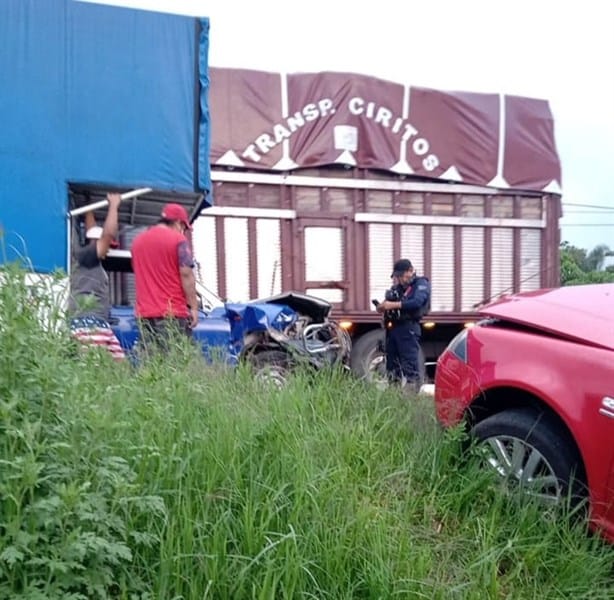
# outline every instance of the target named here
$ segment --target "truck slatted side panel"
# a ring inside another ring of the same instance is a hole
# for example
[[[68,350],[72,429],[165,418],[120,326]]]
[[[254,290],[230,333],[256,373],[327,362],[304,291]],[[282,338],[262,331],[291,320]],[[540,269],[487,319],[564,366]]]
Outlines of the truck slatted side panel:
[[[257,291],[260,296],[279,280],[271,270],[272,257],[260,258],[277,233],[257,234],[255,220],[267,217],[279,219],[282,286],[308,292],[333,302],[337,313],[344,310],[352,320],[374,318],[371,298],[381,299],[390,284],[390,268],[398,257],[411,258],[417,272],[431,278],[433,292],[432,320],[449,323],[475,313],[475,305],[504,293],[536,289],[549,284],[550,263],[557,265],[557,246],[552,252],[552,259],[546,251],[557,238],[556,219],[548,216],[548,207],[558,214],[561,198],[501,191],[492,193],[487,188],[399,180],[391,176],[368,172],[364,180],[339,169],[316,169],[286,176],[216,171],[216,210],[225,217],[247,217],[252,297]],[[218,259],[221,287],[225,288],[225,279],[237,276],[233,271],[221,272],[231,265],[229,258]],[[218,241],[218,256],[226,247]],[[223,229],[221,220],[217,227],[219,239]]]
[[[393,257],[393,226],[388,224],[380,224],[372,223],[368,225],[369,279],[369,299],[383,299],[385,291],[389,288],[391,283],[390,276],[395,257]]]
[[[214,204],[219,205],[238,207],[244,207],[249,205],[248,198],[254,187],[250,185],[246,185],[242,183],[226,182],[222,183],[218,183],[215,187],[214,194]]]
[[[542,277],[541,248],[542,231],[538,229],[523,228],[520,233],[520,291],[530,291],[539,289],[542,285],[541,284]]]
[[[224,224],[225,237],[224,242],[226,282],[226,297],[232,302],[247,301],[250,297],[250,271],[248,233],[248,218],[224,217]]]
[[[321,197],[321,189],[314,187],[307,187],[297,186],[294,188],[295,198],[295,204],[294,208],[301,213],[307,213],[314,212],[319,213],[321,210],[321,205],[320,201]]]
[[[492,231],[491,260],[491,288],[489,296],[495,298],[502,294],[511,292],[513,288],[513,230],[510,228],[502,228],[494,227]]]
[[[281,293],[281,256],[280,233],[280,222],[276,219],[256,219],[257,243],[257,283],[258,297],[265,297],[276,294]]]
[[[332,188],[327,190],[326,197],[328,208],[331,212],[339,214],[351,214],[354,209],[354,195],[353,190],[347,189],[338,189]]]
[[[123,279],[122,285],[124,298],[115,298],[115,290],[111,290],[112,296],[117,303],[125,305],[134,305],[136,297],[135,286],[135,282],[133,273],[123,273],[121,275]],[[136,237],[138,235],[147,229],[146,227],[136,227],[128,226],[123,228],[122,228],[120,236],[122,248],[131,249],[133,241]]]
[[[461,291],[461,311],[471,312],[477,303],[481,303],[486,297],[484,286],[484,229],[479,227],[461,227],[461,278],[462,282]]]
[[[197,219],[194,226],[194,236],[198,241],[194,249],[200,282],[210,291],[231,301],[245,300],[254,295],[250,291],[251,280],[256,280],[256,295],[261,298],[281,292],[282,266],[281,261],[280,224],[279,218],[228,217],[216,216],[202,216]],[[225,274],[222,285],[218,271],[219,257]],[[218,240],[218,226],[223,224],[224,240]],[[250,238],[248,231],[251,226],[255,231],[255,238]],[[256,256],[256,268],[249,264],[252,256]]]
[[[345,279],[344,274],[344,261],[343,230],[338,227],[328,227],[308,226],[304,228],[305,250],[305,282],[341,282]],[[326,288],[321,286],[317,288],[307,288],[306,293],[316,296],[335,304],[340,304],[344,301],[343,290],[335,287]]]
[[[217,261],[218,245],[216,230],[216,217],[212,216],[202,216],[196,220],[194,227],[194,237],[198,239],[199,243],[194,246],[195,258],[199,266],[197,275],[204,286],[218,296],[220,295]]]
[[[261,184],[250,188],[250,198],[252,202],[251,205],[260,208],[269,208],[273,209],[281,207],[281,186]]]
[[[432,292],[431,307],[433,311],[454,311],[455,271],[454,228],[446,226],[432,226],[432,259],[431,276]]]
[[[401,225],[400,240],[401,238],[401,257],[408,258],[411,260],[415,270],[420,275],[424,274],[424,227],[420,225]]]
[[[355,343],[382,323],[370,299],[382,300],[391,283],[390,275],[395,259],[410,258],[418,274],[429,277],[432,287],[430,325],[423,330],[423,347],[428,359],[434,359],[464,324],[477,318],[476,306],[498,295],[556,285],[558,274],[558,220],[560,213],[560,197],[513,190],[500,190],[459,184],[417,181],[379,172],[323,167],[286,174],[213,171],[216,188],[214,210],[225,217],[247,217],[252,294],[280,281],[283,289],[294,289],[326,299],[334,305],[334,318],[351,322],[350,334]],[[266,252],[277,232],[267,229],[265,234],[253,221],[267,218],[279,220],[281,279],[271,274],[270,255],[264,262],[260,255]],[[219,217],[217,252],[221,287],[225,288],[225,280],[238,276],[230,261],[222,256],[225,246],[220,243],[224,221]]]

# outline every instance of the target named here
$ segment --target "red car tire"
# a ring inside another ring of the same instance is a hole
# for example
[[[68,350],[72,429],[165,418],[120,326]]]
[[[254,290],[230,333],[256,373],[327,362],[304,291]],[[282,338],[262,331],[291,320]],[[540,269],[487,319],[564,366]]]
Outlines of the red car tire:
[[[543,501],[547,504],[562,504],[568,501],[571,506],[575,506],[586,497],[586,489],[583,465],[573,440],[557,421],[545,412],[530,408],[518,408],[499,412],[477,423],[472,429],[472,436],[480,442],[485,451],[486,462],[503,478],[521,488],[528,495]]]

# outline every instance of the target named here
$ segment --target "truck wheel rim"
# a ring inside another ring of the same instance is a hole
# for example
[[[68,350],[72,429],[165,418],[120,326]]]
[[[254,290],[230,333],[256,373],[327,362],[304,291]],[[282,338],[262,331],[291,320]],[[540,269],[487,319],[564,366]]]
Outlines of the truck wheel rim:
[[[385,370],[385,356],[381,354],[373,356],[369,363],[368,370],[370,380],[374,383],[380,384],[381,383],[387,383],[388,381]]]
[[[267,366],[267,367],[258,371],[255,378],[266,385],[271,385],[279,389],[283,388],[287,382],[285,369],[281,367]]]

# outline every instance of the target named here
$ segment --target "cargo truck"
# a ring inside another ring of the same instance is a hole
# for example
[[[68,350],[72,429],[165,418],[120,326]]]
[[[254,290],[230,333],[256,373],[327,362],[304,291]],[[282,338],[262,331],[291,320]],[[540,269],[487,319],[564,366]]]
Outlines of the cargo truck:
[[[211,200],[209,152],[208,67],[209,20],[67,0],[4,0],[0,5],[0,39],[4,40],[0,64],[0,111],[3,123],[0,147],[0,263],[17,261],[35,275],[59,269],[70,272],[72,250],[85,243],[83,214],[92,210],[100,224],[104,218],[107,192],[121,192],[125,198],[118,211],[123,248],[110,251],[104,264],[110,277],[111,307],[110,322],[125,350],[133,357],[139,334],[135,317],[129,242],[139,230],[158,221],[165,202],[182,203],[193,221]],[[316,368],[340,362],[346,364],[350,345],[347,333],[329,319],[330,303],[290,291],[260,302],[203,305],[193,336],[208,360],[220,359],[231,365],[250,360],[257,373],[279,385],[293,366],[304,363]]]
[[[430,90],[351,73],[287,74],[207,67],[208,20],[64,0],[7,0],[0,4],[0,34],[7,50],[0,57],[0,76],[12,85],[0,88],[0,111],[4,117],[0,148],[0,217],[3,261],[20,259],[37,273],[70,268],[70,250],[81,234],[69,211],[103,199],[106,192],[148,186],[154,191],[121,206],[120,218],[124,253],[140,228],[154,223],[164,201],[184,203],[195,222],[194,244],[202,286],[225,301],[275,297],[290,291],[314,295],[333,306],[332,318],[343,323],[353,340],[352,367],[362,376],[381,366],[381,326],[370,300],[383,297],[395,258],[410,257],[418,271],[430,277],[433,289],[432,310],[423,324],[423,350],[430,363],[459,329],[476,319],[475,307],[486,300],[509,292],[555,286],[559,279],[560,166],[554,141],[554,127],[547,101],[511,96]],[[115,304],[129,306],[134,300],[131,276],[120,264],[111,278]]]
[[[205,285],[223,298],[256,298],[289,289],[303,291],[331,301],[334,317],[345,325],[353,340],[352,366],[359,375],[381,367],[383,329],[370,300],[383,298],[395,259],[406,256],[432,283],[431,313],[423,321],[423,354],[430,364],[461,328],[477,320],[475,309],[483,302],[509,293],[556,286],[559,282],[559,219],[561,215],[561,168],[555,144],[552,114],[547,101],[523,97],[425,89],[351,73],[308,73],[286,74],[239,69],[211,68],[210,108],[212,117],[211,159],[214,206],[205,209],[196,223],[196,249]]]

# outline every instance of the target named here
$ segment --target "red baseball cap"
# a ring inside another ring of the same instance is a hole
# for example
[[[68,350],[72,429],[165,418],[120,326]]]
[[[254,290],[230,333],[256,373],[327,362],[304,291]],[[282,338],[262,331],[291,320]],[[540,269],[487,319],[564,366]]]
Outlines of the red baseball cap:
[[[180,221],[185,225],[187,229],[191,230],[192,228],[189,222],[188,214],[185,208],[179,204],[175,203],[169,203],[164,206],[161,214],[162,218],[171,221]]]

